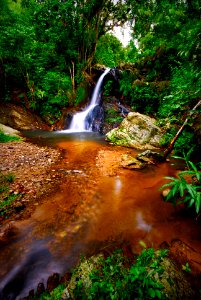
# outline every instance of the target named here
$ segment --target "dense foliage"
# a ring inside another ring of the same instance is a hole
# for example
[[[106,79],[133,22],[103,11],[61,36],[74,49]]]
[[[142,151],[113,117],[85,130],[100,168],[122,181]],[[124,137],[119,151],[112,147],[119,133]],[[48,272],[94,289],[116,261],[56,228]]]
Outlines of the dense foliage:
[[[201,95],[200,52],[200,35],[201,29],[199,0],[181,0],[173,1],[145,0],[141,1],[131,0],[125,2],[108,0],[97,1],[51,0],[0,0],[1,7],[0,26],[0,60],[1,98],[5,101],[14,100],[40,113],[45,120],[50,123],[56,122],[61,116],[63,107],[74,106],[87,99],[87,88],[90,83],[91,67],[95,64],[104,64],[110,67],[118,66],[123,71],[120,80],[120,97],[134,110],[155,116],[159,119],[161,125],[165,125],[166,134],[162,142],[165,147],[172,138],[183,120],[198,101]],[[128,46],[124,47],[110,31],[115,25],[121,25],[126,21],[131,24],[131,40]],[[195,139],[191,124],[188,125],[182,141],[182,136],[176,149],[195,144]]]
[[[161,187],[161,189],[168,188],[170,188],[166,197],[165,196],[165,201],[169,201],[174,205],[183,204],[188,208],[193,208],[197,214],[199,214],[201,210],[201,174],[200,170],[201,164],[199,163],[198,162],[197,167],[193,162],[189,161],[187,157],[184,158],[184,159],[186,163],[187,170],[182,171],[178,173],[178,178],[172,177],[164,177],[170,181]],[[179,158],[181,157],[177,157],[175,158]]]
[[[1,36],[0,45],[1,69],[0,73],[2,81],[2,99],[11,99],[11,93],[17,90],[17,100],[34,110],[40,111],[41,115],[47,118],[51,122],[60,117],[62,107],[80,102],[86,97],[85,88],[83,84],[85,71],[90,67],[94,56],[99,38],[105,34],[114,24],[122,23],[125,18],[124,13],[124,4],[117,0],[115,6],[113,1],[108,0],[98,1],[94,0],[90,1],[81,0],[77,1],[70,0],[66,1],[50,0],[45,0],[41,1],[37,0],[25,1],[1,0],[0,4],[2,8],[0,22],[0,32]],[[52,120],[48,116],[55,116]],[[26,96],[23,94],[26,90]]]
[[[127,60],[133,63],[132,69],[128,69],[124,71],[123,81],[121,80],[121,89],[127,101],[137,110],[143,113],[151,114],[160,119],[160,125],[166,125],[167,133],[163,140],[163,144],[166,146],[174,136],[182,122],[201,97],[200,48],[200,33],[201,29],[199,1],[195,0],[191,1],[145,1],[130,1],[132,13],[135,19],[135,24],[133,28],[133,39],[127,49]],[[177,148],[179,155],[182,147],[190,147],[196,144],[193,131],[188,125],[182,141]],[[137,41],[138,47],[135,47]]]
[[[133,263],[118,250],[113,253],[105,259],[102,256],[98,258],[93,257],[89,259],[83,259],[78,267],[74,269],[71,279],[67,288],[62,285],[49,294],[47,293],[40,296],[40,299],[61,299],[63,294],[64,295],[70,294],[69,298],[76,299],[166,299],[164,288],[162,281],[164,270],[165,272],[164,260],[167,255],[168,250],[158,250],[156,251],[152,248],[148,249],[144,249],[141,254],[137,257],[135,262]],[[38,299],[36,294],[36,299]]]

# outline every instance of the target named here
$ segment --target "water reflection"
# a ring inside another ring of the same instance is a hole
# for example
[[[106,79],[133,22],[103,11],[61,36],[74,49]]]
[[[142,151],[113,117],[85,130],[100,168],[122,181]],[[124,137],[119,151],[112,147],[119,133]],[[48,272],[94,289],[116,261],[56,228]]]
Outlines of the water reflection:
[[[52,133],[43,138],[44,143],[59,147],[65,150],[64,158],[60,170],[66,175],[65,182],[61,184],[60,188],[56,187],[56,193],[48,197],[43,205],[39,206],[30,219],[14,223],[17,231],[14,241],[8,241],[7,246],[1,249],[0,258],[0,291],[11,295],[11,299],[17,295],[26,296],[30,289],[36,288],[38,282],[46,282],[48,276],[55,272],[62,274],[73,266],[78,260],[81,253],[93,253],[94,249],[99,250],[99,245],[107,246],[112,242],[124,241],[130,244],[134,252],[138,252],[143,248],[139,245],[142,240],[148,246],[157,246],[164,241],[168,242],[174,239],[179,238],[196,249],[201,246],[199,230],[191,218],[181,215],[179,209],[173,207],[169,204],[163,202],[160,196],[159,187],[164,183],[163,176],[173,176],[175,171],[168,163],[161,164],[159,168],[154,166],[144,171],[132,171],[119,168],[119,164],[122,153],[128,151],[120,147],[113,149],[102,141],[100,137],[82,141],[82,135],[75,139]]]
[[[136,213],[136,228],[148,233],[149,232],[152,230],[152,225],[145,222],[145,220],[144,220],[142,212],[141,213],[140,211]]]
[[[122,183],[121,179],[117,176],[115,179],[115,185],[114,190],[116,195],[118,195],[120,192],[122,187]]]

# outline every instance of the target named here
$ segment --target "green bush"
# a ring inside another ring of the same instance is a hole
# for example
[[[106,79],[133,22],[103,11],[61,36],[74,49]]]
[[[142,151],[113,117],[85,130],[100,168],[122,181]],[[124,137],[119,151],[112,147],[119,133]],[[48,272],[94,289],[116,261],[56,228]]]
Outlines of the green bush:
[[[153,87],[147,82],[145,83],[134,84],[133,89],[131,96],[131,105],[135,111],[137,111],[141,113],[150,114],[155,114],[157,113],[159,104],[160,96],[157,92],[157,90]]]
[[[136,262],[130,265],[128,258],[124,257],[121,251],[117,251],[105,259],[100,257],[99,262],[99,267],[93,269],[89,275],[90,280],[87,280],[88,284],[86,284],[80,277],[76,278],[76,285],[73,291],[74,299],[148,299],[165,299],[163,292],[163,285],[158,280],[163,272],[164,270],[160,263],[167,254],[167,250],[162,250],[156,251],[152,249],[144,249],[141,254],[137,257]]]
[[[195,66],[189,63],[184,65],[179,68],[172,68],[172,77],[170,83],[170,88],[169,86],[170,91],[168,95],[164,97],[159,110],[159,115],[162,119],[162,117],[170,117],[175,114],[177,115],[177,120],[181,119],[182,121],[184,115],[199,101],[197,101],[201,96],[201,73],[199,69]]]
[[[132,110],[140,112],[140,113],[156,115],[158,111],[160,104],[164,96],[167,92],[167,88],[165,84],[158,83],[154,82],[150,82],[138,79],[134,73],[128,72],[123,72],[123,74],[120,83],[120,90],[123,94],[126,99],[127,103],[132,107]]]

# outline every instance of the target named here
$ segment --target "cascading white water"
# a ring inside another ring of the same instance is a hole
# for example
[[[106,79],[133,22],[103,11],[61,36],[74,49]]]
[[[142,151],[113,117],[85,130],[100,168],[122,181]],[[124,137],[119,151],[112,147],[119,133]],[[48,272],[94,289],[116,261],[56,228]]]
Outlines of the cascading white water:
[[[88,122],[87,121],[87,117],[89,116],[90,112],[92,112],[97,105],[99,105],[99,99],[101,86],[104,78],[109,72],[110,70],[108,67],[100,77],[97,83],[92,96],[91,101],[89,105],[83,112],[79,112],[74,115],[72,120],[68,131],[75,132],[75,131],[79,132],[86,131],[92,131],[92,123]]]

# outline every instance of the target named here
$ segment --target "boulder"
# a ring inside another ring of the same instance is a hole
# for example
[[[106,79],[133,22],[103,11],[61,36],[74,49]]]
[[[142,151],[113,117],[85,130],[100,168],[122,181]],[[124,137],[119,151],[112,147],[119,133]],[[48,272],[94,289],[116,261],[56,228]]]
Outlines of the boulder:
[[[8,126],[6,126],[2,124],[0,124],[0,131],[7,135],[16,136],[16,137],[20,137],[20,133],[19,131],[12,128]]]
[[[121,157],[121,161],[120,166],[127,169],[143,169],[145,166],[145,164],[139,161],[139,160],[132,156],[127,154],[123,154]]]
[[[149,164],[154,164],[158,162],[162,162],[163,161],[163,157],[160,153],[149,150],[147,150],[137,155],[137,159],[143,162],[145,162]]]
[[[131,147],[135,148],[140,150],[153,149],[159,148],[159,142],[162,135],[160,128],[155,125],[156,120],[148,116],[135,112],[130,112],[126,118],[122,122],[118,128],[115,128],[106,134],[106,139],[112,143],[117,145]]]
[[[19,130],[28,130],[39,129],[48,130],[49,128],[41,119],[41,118],[29,110],[24,107],[15,104],[9,103],[3,103],[5,104],[0,104],[0,123],[1,123],[12,128]]]

